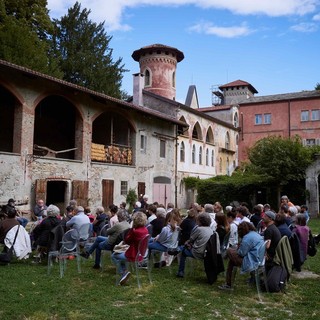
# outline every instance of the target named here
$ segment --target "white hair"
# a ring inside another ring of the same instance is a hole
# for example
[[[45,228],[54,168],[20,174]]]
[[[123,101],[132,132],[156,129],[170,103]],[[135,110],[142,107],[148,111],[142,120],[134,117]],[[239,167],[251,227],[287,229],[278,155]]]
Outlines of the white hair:
[[[46,212],[47,210],[47,215],[50,216],[58,216],[60,214],[60,210],[57,206],[50,204],[47,209]]]

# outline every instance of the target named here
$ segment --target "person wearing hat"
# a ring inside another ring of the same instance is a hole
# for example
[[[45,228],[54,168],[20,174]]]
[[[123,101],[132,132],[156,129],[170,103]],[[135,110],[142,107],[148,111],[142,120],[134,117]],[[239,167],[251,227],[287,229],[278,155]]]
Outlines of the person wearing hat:
[[[264,241],[268,240],[267,249],[266,263],[265,265],[267,273],[272,268],[273,264],[273,259],[275,255],[276,248],[281,238],[281,234],[279,230],[274,223],[276,216],[275,212],[270,210],[269,210],[264,213],[263,220],[266,227],[265,231],[264,232]]]
[[[16,201],[12,198],[11,197],[8,201],[7,206],[6,204],[5,210],[6,214],[13,208],[15,209],[16,213],[16,219],[20,224],[21,225],[25,228],[29,221],[25,218],[21,216],[20,217],[19,210],[16,209],[15,206]]]

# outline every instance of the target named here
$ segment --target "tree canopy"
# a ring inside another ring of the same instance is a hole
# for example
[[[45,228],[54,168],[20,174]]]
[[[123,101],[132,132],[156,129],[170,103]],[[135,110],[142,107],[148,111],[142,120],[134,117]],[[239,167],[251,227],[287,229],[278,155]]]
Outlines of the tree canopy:
[[[0,59],[1,59],[45,73],[53,76],[60,77],[61,73],[57,65],[57,61],[48,54],[50,48],[50,44],[48,40],[48,36],[53,29],[53,25],[51,21],[46,8],[47,0],[6,0],[0,2]]]
[[[315,87],[315,90],[320,90],[320,83],[317,83]]]
[[[113,62],[112,55],[113,51],[109,46],[112,37],[107,35],[105,31],[102,23],[97,24],[89,20],[90,10],[85,9],[81,10],[81,6],[77,1],[74,6],[68,9],[68,14],[58,19],[54,20],[55,29],[52,40],[54,54],[60,61],[59,65],[63,73],[63,79],[65,80],[108,95],[119,98],[121,97],[121,83],[125,70],[121,58]]]

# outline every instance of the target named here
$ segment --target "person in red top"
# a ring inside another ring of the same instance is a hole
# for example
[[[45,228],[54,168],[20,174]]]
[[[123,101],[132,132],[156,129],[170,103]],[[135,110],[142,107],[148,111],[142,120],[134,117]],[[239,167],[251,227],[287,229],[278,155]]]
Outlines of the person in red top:
[[[133,216],[133,225],[131,229],[127,233],[124,240],[125,244],[129,244],[129,248],[125,252],[119,253],[114,252],[111,257],[113,262],[117,267],[118,271],[121,276],[119,284],[121,285],[125,284],[130,276],[130,272],[127,269],[127,262],[131,262],[135,260],[137,255],[138,250],[139,242],[148,235],[148,229],[146,228],[147,220],[147,216],[142,212],[137,211]],[[141,256],[141,261],[143,258]]]

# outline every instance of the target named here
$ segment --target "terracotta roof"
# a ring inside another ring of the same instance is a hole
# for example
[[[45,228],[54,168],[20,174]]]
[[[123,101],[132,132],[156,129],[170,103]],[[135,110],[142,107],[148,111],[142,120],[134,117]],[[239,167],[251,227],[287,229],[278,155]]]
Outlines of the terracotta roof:
[[[250,90],[254,93],[258,93],[258,91],[249,83],[245,81],[241,80],[237,80],[232,82],[231,82],[224,85],[219,86],[219,89],[222,90],[224,88],[234,87],[241,86],[248,86]]]
[[[146,46],[134,51],[132,55],[132,57],[135,61],[139,61],[141,56],[142,55],[143,55],[150,52],[155,52],[159,50],[163,50],[167,52],[171,53],[177,57],[177,62],[179,62],[183,60],[184,59],[184,55],[183,52],[173,47],[168,46],[161,44],[154,44],[152,45]]]
[[[12,63],[0,59],[0,67],[6,67],[10,69],[15,70],[30,75],[60,84],[66,87],[74,89],[90,95],[94,97],[98,98],[115,103],[119,106],[123,107],[123,108],[135,110],[152,116],[166,120],[172,123],[183,125],[185,123],[176,119],[176,118],[172,117],[160,112],[146,107],[135,105],[131,103],[112,97],[102,93],[97,92],[87,88],[77,85],[71,83],[39,72],[32,70],[22,66],[16,65]]]
[[[320,98],[320,90],[314,90],[310,91],[306,91],[296,92],[291,93],[279,94],[263,96],[259,96],[251,97],[248,99],[239,103],[239,105],[251,104],[252,103],[257,103],[274,102],[288,100],[306,99],[315,98]]]

